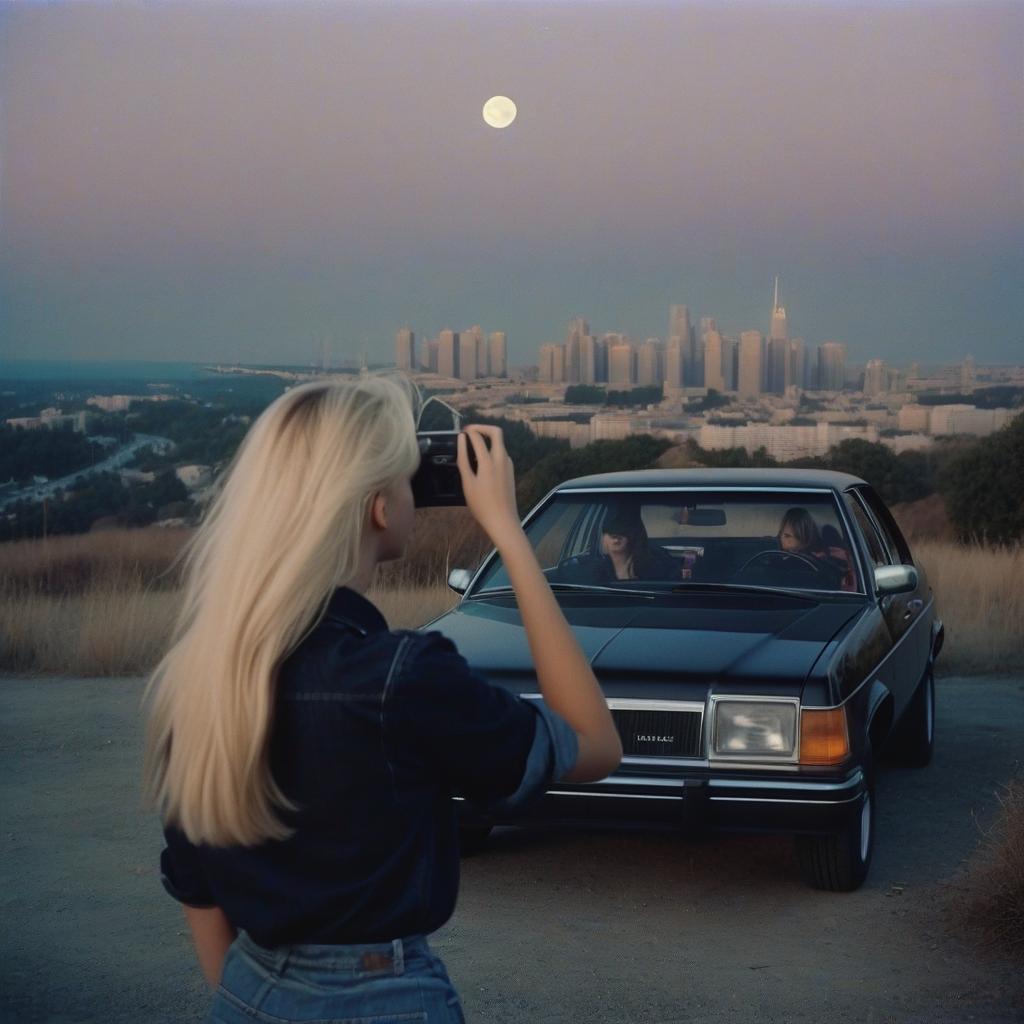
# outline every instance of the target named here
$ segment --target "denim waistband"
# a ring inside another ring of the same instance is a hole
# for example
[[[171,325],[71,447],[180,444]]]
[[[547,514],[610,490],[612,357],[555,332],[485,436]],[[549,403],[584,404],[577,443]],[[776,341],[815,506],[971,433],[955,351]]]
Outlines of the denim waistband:
[[[238,948],[275,973],[280,973],[287,966],[306,968],[319,968],[362,975],[370,974],[403,975],[407,962],[422,957],[432,956],[426,937],[417,935],[381,943],[343,945],[329,944],[295,944],[266,948],[256,943],[245,931],[240,931],[235,941]]]

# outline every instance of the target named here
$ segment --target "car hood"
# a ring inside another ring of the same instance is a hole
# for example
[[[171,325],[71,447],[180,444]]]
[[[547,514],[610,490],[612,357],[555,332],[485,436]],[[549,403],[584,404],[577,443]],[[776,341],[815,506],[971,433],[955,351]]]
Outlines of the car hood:
[[[639,682],[665,680],[715,683],[718,690],[728,690],[730,682],[747,687],[754,681],[803,683],[826,644],[865,608],[864,604],[847,600],[811,601],[784,597],[734,597],[727,595],[655,599],[609,604],[607,599],[559,596],[562,608],[585,654],[610,696],[616,693],[615,681],[629,681],[631,693]],[[531,688],[535,687],[533,664],[519,612],[512,598],[470,599],[429,625],[449,637],[472,666],[494,681]]]

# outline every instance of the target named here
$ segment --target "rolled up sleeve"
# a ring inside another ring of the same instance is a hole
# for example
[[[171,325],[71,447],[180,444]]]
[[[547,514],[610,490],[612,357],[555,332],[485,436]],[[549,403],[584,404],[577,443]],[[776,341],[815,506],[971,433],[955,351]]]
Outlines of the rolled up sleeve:
[[[575,732],[563,718],[539,701],[528,701],[536,715],[534,740],[527,758],[526,767],[519,788],[508,797],[487,805],[489,810],[504,811],[515,810],[542,795],[551,783],[562,780],[574,767],[578,758],[578,738]]]

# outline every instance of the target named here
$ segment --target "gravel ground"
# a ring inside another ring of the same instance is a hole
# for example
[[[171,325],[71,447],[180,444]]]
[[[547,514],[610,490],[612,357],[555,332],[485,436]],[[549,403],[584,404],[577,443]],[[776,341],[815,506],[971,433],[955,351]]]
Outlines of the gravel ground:
[[[869,882],[854,894],[825,894],[803,887],[790,841],[773,838],[684,839],[660,834],[505,829],[497,831],[487,852],[464,862],[463,884],[456,916],[433,939],[463,996],[468,1020],[486,1022],[794,1022],[934,1024],[972,1021],[990,1024],[1024,1020],[1024,982],[1019,964],[982,952],[959,929],[952,905],[962,869],[995,810],[997,789],[1018,769],[1024,748],[1024,680],[948,678],[938,681],[938,748],[928,770],[882,769],[878,781],[878,842]],[[202,1020],[208,1001],[180,912],[158,884],[157,858],[161,843],[158,821],[139,807],[140,680],[27,678],[0,678],[0,910],[4,949],[0,963],[0,1022],[172,1022]]]

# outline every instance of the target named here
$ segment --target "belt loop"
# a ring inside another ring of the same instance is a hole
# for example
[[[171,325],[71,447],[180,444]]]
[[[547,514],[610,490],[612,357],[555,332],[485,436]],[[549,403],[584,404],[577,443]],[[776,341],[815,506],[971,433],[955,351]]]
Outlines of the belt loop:
[[[404,947],[401,939],[395,939],[392,944],[393,946],[393,953],[394,971],[396,976],[400,976],[404,974]]]
[[[289,944],[275,948],[274,953],[274,970],[278,976],[281,976],[284,972],[292,952],[292,948]]]

